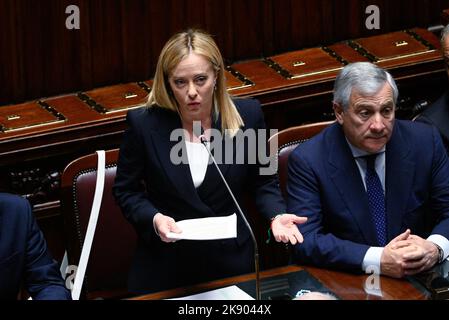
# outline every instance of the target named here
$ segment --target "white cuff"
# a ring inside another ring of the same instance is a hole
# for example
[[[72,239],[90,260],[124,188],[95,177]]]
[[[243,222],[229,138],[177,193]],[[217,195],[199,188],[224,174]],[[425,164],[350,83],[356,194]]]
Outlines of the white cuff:
[[[383,251],[384,247],[370,247],[367,251],[364,257],[362,264],[362,269],[367,273],[371,273],[380,274],[381,272],[380,266],[381,258]]]
[[[438,234],[432,234],[426,239],[436,244],[441,247],[444,253],[443,258],[443,260],[447,258],[449,254],[449,240],[443,236]]]
[[[156,234],[156,235],[160,237],[160,236],[155,225],[155,216],[160,212],[156,213],[153,217],[153,227]]]

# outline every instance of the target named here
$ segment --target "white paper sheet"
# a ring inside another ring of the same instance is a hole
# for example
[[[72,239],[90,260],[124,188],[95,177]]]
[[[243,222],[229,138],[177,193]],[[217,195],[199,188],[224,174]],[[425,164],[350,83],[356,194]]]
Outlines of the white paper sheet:
[[[255,299],[244,291],[237,287],[238,286],[233,285],[228,287],[222,288],[201,293],[178,298],[168,299],[171,300],[253,300]]]
[[[223,217],[210,217],[206,218],[190,219],[175,222],[182,231],[181,233],[174,233],[172,232],[168,233],[167,237],[173,239],[203,240],[212,240],[219,239],[236,238],[237,234],[237,218],[235,213],[231,215]]]

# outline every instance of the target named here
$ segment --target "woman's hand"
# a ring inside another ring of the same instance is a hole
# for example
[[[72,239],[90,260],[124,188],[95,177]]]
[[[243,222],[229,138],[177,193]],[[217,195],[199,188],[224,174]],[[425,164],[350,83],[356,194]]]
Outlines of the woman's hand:
[[[296,215],[292,214],[282,214],[275,217],[271,224],[272,233],[274,237],[277,242],[291,243],[293,245],[303,242],[303,237],[298,228],[297,224],[301,224],[307,221],[307,217],[300,217]]]
[[[182,231],[176,224],[175,220],[172,218],[168,216],[164,215],[160,213],[158,213],[154,216],[153,220],[153,224],[156,234],[160,237],[163,242],[167,242],[167,243],[176,241],[176,239],[168,238],[167,236],[169,232],[179,233],[183,232]]]

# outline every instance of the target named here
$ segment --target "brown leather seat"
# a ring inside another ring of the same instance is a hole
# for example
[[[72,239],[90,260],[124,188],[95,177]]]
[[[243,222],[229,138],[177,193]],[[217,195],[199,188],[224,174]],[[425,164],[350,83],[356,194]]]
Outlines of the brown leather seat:
[[[112,188],[116,173],[116,166],[118,155],[118,149],[106,151],[106,165],[104,193],[86,273],[81,297],[82,299],[107,298],[119,298],[128,296],[127,287],[127,277],[136,242],[136,234],[132,227],[123,216],[112,194]],[[62,193],[62,207],[65,224],[69,264],[74,265],[78,264],[92,205],[96,182],[97,154],[92,154],[77,159],[70,163],[65,169],[62,175],[61,189]]]
[[[269,143],[272,144],[277,138],[277,150],[278,172],[281,190],[285,199],[286,196],[286,192],[288,168],[288,158],[290,154],[299,144],[304,142],[320,132],[335,121],[328,121],[326,122],[322,122],[309,124],[288,128],[280,131],[269,139]]]

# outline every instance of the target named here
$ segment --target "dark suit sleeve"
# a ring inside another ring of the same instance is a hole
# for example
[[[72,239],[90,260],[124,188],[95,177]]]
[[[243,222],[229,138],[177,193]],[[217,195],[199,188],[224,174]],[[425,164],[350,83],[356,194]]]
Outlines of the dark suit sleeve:
[[[437,223],[431,233],[434,234],[439,234],[449,239],[449,160],[441,139],[440,135],[436,128],[433,128],[434,155],[432,163],[431,194],[432,211],[436,218]]]
[[[143,181],[144,181],[145,156],[143,143],[143,139],[140,134],[141,130],[138,125],[140,123],[136,117],[139,116],[139,113],[133,114],[131,110],[127,116],[128,127],[125,131],[119,154],[116,177],[113,189],[114,196],[127,220],[132,224],[142,237],[148,241],[156,236],[153,225],[153,217],[158,211],[148,198]]]
[[[307,222],[300,226],[300,230],[304,237],[304,243],[295,246],[295,251],[297,262],[302,264],[307,263],[325,267],[330,267],[354,271],[361,271],[362,264],[365,254],[369,247],[366,245],[357,243],[339,238],[324,228],[324,217],[321,196],[321,188],[318,176],[314,173],[313,166],[308,162],[306,158],[301,156],[300,147],[298,147],[290,154],[288,165],[288,181],[287,190],[288,198],[287,203],[288,211],[299,216],[304,216],[308,218]]]
[[[280,191],[279,182],[277,174],[272,159],[268,163],[269,155],[267,144],[267,140],[269,137],[269,130],[266,129],[263,113],[260,104],[257,100],[252,100],[251,113],[252,121],[255,121],[255,125],[256,133],[259,132],[257,141],[258,147],[258,151],[257,164],[252,167],[253,184],[252,188],[258,210],[268,219],[272,218],[278,214],[286,212],[286,206]],[[265,150],[260,150],[259,144],[260,146],[265,145]],[[259,141],[259,139],[263,139],[265,141]],[[265,132],[265,135],[260,133]]]
[[[26,225],[27,233],[25,259],[24,282],[27,290],[31,297],[36,300],[67,300],[71,299],[70,292],[66,289],[65,284],[59,272],[58,264],[52,258],[47,248],[46,242],[35,220],[28,202],[21,199],[20,204],[17,208],[17,214],[20,214],[23,219],[22,223]]]

